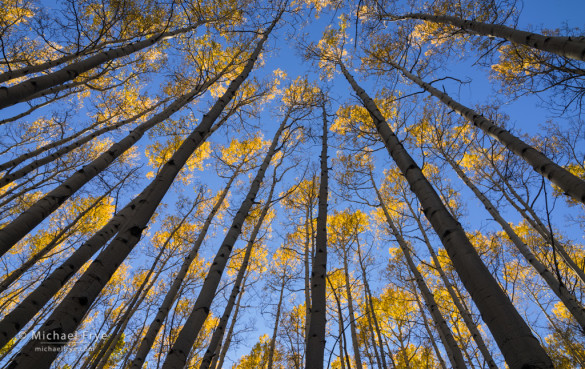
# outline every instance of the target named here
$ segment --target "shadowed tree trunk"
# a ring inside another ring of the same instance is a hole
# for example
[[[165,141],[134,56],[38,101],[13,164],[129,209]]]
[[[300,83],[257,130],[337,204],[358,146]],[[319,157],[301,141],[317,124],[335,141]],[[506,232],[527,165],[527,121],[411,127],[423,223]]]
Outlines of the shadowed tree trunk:
[[[425,177],[416,163],[407,152],[387,123],[374,102],[357,83],[343,64],[338,62],[344,75],[369,113],[388,151],[421,203],[424,213],[440,238],[456,270],[477,306],[483,318],[499,346],[508,364],[512,369],[541,368],[552,368],[552,362],[525,322],[484,264],[459,223],[451,216],[434,189]]]
[[[585,182],[565,169],[555,163],[535,148],[527,144],[519,138],[513,135],[508,131],[498,126],[492,121],[484,117],[474,110],[470,109],[454,100],[445,93],[435,88],[396,63],[389,60],[385,60],[388,64],[402,72],[403,75],[440,100],[471,123],[499,142],[512,152],[524,160],[533,167],[534,170],[558,186],[567,194],[581,203],[585,204]]]
[[[325,105],[325,101],[322,102],[323,118],[322,147],[320,161],[321,170],[319,190],[319,207],[317,221],[316,244],[315,254],[313,260],[311,279],[311,308],[309,332],[306,349],[306,369],[322,369],[324,360],[326,315],[326,288],[327,266],[327,214],[328,184],[327,143],[328,125]]]
[[[491,24],[462,19],[454,16],[414,13],[402,15],[394,15],[383,13],[380,16],[394,21],[408,19],[414,19],[428,21],[438,23],[449,24],[465,31],[470,34],[501,38],[514,43],[549,52],[572,59],[585,61],[585,44],[581,38],[559,37],[547,36],[535,33],[519,30],[499,24]]]

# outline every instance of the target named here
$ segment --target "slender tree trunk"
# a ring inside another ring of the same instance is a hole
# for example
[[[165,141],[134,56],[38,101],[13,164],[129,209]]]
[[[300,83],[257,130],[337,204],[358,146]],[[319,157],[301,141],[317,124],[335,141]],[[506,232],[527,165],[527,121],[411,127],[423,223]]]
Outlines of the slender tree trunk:
[[[357,335],[356,320],[353,304],[353,298],[351,290],[351,282],[349,277],[348,254],[347,250],[345,248],[343,251],[343,268],[345,284],[345,288],[347,297],[347,302],[349,318],[350,332],[352,340],[353,349],[354,353],[354,358],[357,369],[363,369],[363,366],[360,351],[359,343]]]
[[[305,351],[308,343],[310,320],[311,303],[310,272],[310,259],[312,258],[311,251],[311,241],[314,235],[309,229],[309,224],[314,221],[310,215],[310,207],[313,205],[308,201],[305,216],[305,231],[306,237],[304,245],[304,253],[303,257],[304,267],[304,284],[305,306],[305,324],[304,335]]]
[[[546,282],[549,287],[562,302],[581,327],[585,331],[585,310],[581,304],[562,282],[558,280],[552,272],[543,264],[503,218],[496,208],[482,192],[474,185],[461,168],[450,156],[443,152],[443,156],[461,179],[483,204],[485,208],[494,219],[502,228],[520,253],[542,278]]]
[[[483,318],[496,340],[508,364],[512,369],[541,368],[552,368],[552,362],[525,322],[480,258],[461,226],[450,214],[435,191],[413,159],[406,151],[381,114],[374,102],[357,83],[344,66],[340,63],[341,70],[368,111],[390,154],[421,203],[425,214],[441,240],[458,273],[479,309]]]
[[[268,356],[267,365],[267,369],[273,369],[274,354],[275,350],[277,336],[279,325],[281,310],[286,282],[286,270],[284,270],[283,273],[281,286],[279,294],[279,299],[277,304],[277,308],[275,320],[275,326],[274,326],[270,342]]]
[[[129,118],[108,126],[106,126],[87,135],[45,157],[38,159],[22,168],[12,173],[4,175],[0,180],[0,186],[4,186],[26,175],[35,169],[40,167],[57,159],[99,136],[133,122],[139,119],[148,113],[152,111],[168,100],[165,99]],[[29,159],[49,150],[64,144],[74,139],[97,125],[95,124],[70,136],[49,144],[43,146],[37,149],[21,155],[17,158],[11,160],[0,165],[0,170],[12,168]]]
[[[241,305],[242,294],[240,294],[236,303],[234,314],[228,330],[226,338],[222,346],[218,357],[214,357],[210,368],[217,369],[223,369],[223,363],[229,349],[234,332],[235,326],[238,316]]]
[[[452,367],[455,368],[467,368],[461,351],[457,344],[449,327],[440,310],[432,293],[428,287],[422,275],[418,270],[411,256],[410,247],[394,223],[382,197],[378,189],[374,183],[374,188],[376,192],[380,206],[384,213],[386,221],[392,233],[396,239],[402,251],[410,271],[414,277],[417,286],[423,297],[426,306],[429,311],[442,342]]]
[[[141,340],[134,359],[130,365],[132,369],[141,368],[148,354],[152,347],[162,325],[178,295],[180,289],[184,280],[187,275],[192,263],[195,259],[208,231],[215,216],[221,207],[229,191],[241,168],[241,166],[236,169],[219,196],[202,227],[197,238],[175,277],[155,317],[149,326],[146,334]]]
[[[351,369],[351,365],[349,359],[349,355],[347,351],[347,341],[345,337],[345,326],[342,311],[341,303],[333,284],[332,285],[331,281],[328,275],[326,278],[329,284],[335,300],[337,308],[338,322],[340,338],[339,339],[339,347],[340,357],[339,355],[341,366],[343,367],[347,366],[347,369]]]
[[[163,365],[163,369],[169,369],[185,365],[194,342],[198,335],[209,313],[210,306],[213,300],[226,264],[246,218],[252,206],[271,160],[276,151],[278,142],[287,122],[288,115],[282,122],[275,135],[264,159],[253,181],[249,191],[245,199],[242,203],[216,255],[191,312],[167,356]],[[280,17],[281,12],[259,41],[255,58],[258,54],[262,45]]]
[[[134,129],[122,140],[114,144],[97,158],[70,177],[30,207],[9,224],[0,230],[0,257],[53,212],[80,188],[108,167],[112,162],[129,149],[151,128],[170,117],[174,113],[183,107],[199,94],[207,89],[212,82],[211,80],[204,84],[196,87],[176,100],[165,109]]]
[[[322,369],[324,361],[326,314],[326,288],[327,266],[327,218],[328,182],[327,143],[328,125],[325,106],[325,101],[323,101],[323,120],[322,147],[320,160],[321,172],[319,190],[319,207],[317,219],[316,244],[311,276],[311,308],[309,332],[306,349],[306,369]]]
[[[57,71],[41,76],[32,78],[13,86],[4,89],[0,89],[0,109],[10,106],[19,102],[34,94],[74,79],[85,72],[89,71],[102,64],[131,54],[151,46],[160,41],[194,30],[206,22],[199,21],[192,25],[172,31],[162,33],[142,41],[135,42],[115,49],[104,51],[80,61],[71,64]]]
[[[499,24],[491,24],[462,19],[454,16],[413,13],[405,15],[397,16],[386,14],[381,14],[382,17],[387,17],[393,20],[416,19],[438,23],[449,24],[465,31],[471,34],[493,37],[502,38],[513,43],[552,53],[572,59],[585,61],[585,43],[570,37],[559,37],[547,36],[535,33],[519,30]]]
[[[358,259],[362,273],[362,278],[364,283],[365,301],[369,313],[367,314],[369,326],[372,331],[372,339],[376,355],[378,359],[378,366],[383,369],[388,369],[385,356],[380,329],[377,318],[372,299],[372,295],[367,278],[366,268],[364,264],[359,239],[357,242],[357,249]],[[378,355],[378,348],[380,352]]]
[[[425,311],[424,307],[423,307],[418,294],[415,294],[415,299],[418,306],[423,320],[423,324],[428,335],[429,339],[441,368],[448,369],[445,362],[436,343],[428,322]],[[396,369],[396,365],[395,366]]]
[[[226,327],[237,298],[240,293],[241,286],[245,285],[244,281],[246,275],[250,257],[258,234],[261,229],[265,218],[271,205],[273,195],[277,180],[275,169],[272,183],[268,197],[262,209],[258,219],[253,229],[246,246],[243,260],[236,276],[234,285],[222,316],[213,334],[209,345],[205,353],[199,368],[202,369],[208,369],[211,363],[217,348],[222,341]]]
[[[498,126],[492,121],[484,117],[474,110],[470,109],[454,100],[445,93],[435,88],[396,63],[392,61],[387,60],[388,64],[401,71],[403,75],[440,100],[471,123],[499,142],[512,152],[524,160],[533,167],[534,170],[561,188],[564,192],[578,201],[585,204],[585,182],[565,169],[555,163],[542,153],[533,147],[527,144],[519,138],[513,135],[508,131]]]

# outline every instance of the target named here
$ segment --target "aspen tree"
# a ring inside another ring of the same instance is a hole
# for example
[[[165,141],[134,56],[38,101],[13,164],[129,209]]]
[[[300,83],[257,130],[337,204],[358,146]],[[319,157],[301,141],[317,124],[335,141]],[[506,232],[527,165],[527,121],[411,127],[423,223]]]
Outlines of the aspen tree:
[[[189,355],[191,348],[209,313],[209,309],[214,297],[226,264],[234,244],[241,232],[242,226],[251,208],[264,177],[266,171],[276,151],[279,140],[288,122],[288,114],[279,127],[273,139],[266,155],[254,179],[246,197],[242,203],[217,253],[196,301],[187,320],[183,326],[179,334],[167,356],[162,368],[171,368],[185,364]]]
[[[521,139],[513,135],[508,131],[498,126],[492,121],[484,117],[474,110],[470,109],[454,100],[445,93],[438,90],[411,73],[403,67],[392,61],[386,60],[389,65],[398,70],[406,77],[440,100],[474,125],[499,142],[515,154],[523,159],[532,166],[534,170],[561,188],[567,194],[576,200],[585,204],[585,182],[565,169],[555,163],[538,150],[522,141]]]
[[[211,363],[218,346],[222,340],[229,318],[236,302],[236,299],[241,292],[240,289],[245,283],[245,278],[252,251],[256,243],[257,236],[261,229],[264,221],[272,204],[273,193],[277,182],[276,170],[280,163],[275,165],[274,170],[272,183],[266,200],[255,223],[249,239],[246,244],[244,256],[235,279],[233,287],[221,318],[213,334],[209,345],[199,367],[201,369],[208,369]]]
[[[558,55],[578,60],[585,61],[585,43],[581,37],[559,37],[547,36],[535,33],[519,30],[499,24],[489,24],[471,20],[462,19],[454,16],[413,13],[401,15],[394,15],[381,12],[378,17],[387,20],[396,21],[408,19],[413,19],[446,24],[451,25],[470,34],[491,37],[498,37],[514,43],[557,54]]]
[[[61,332],[73,332],[81,322],[81,319],[119,264],[123,261],[140,239],[143,230],[177,174],[192,154],[210,134],[214,122],[220,115],[225,107],[231,100],[252,69],[266,39],[276,22],[275,20],[260,40],[247,61],[245,66],[241,73],[231,82],[223,96],[218,100],[204,117],[195,131],[188,136],[181,146],[165,164],[151,184],[138,197],[137,205],[133,212],[135,216],[125,224],[116,237],[92,264],[88,270],[80,279],[67,297],[54,312],[46,324],[40,330],[44,332],[50,332],[57,329]],[[26,367],[26,363],[38,362],[38,357],[45,357],[48,366],[56,356],[57,352],[35,352],[34,348],[38,343],[32,339],[21,351],[20,355],[13,362]],[[107,264],[102,263],[102,258],[108,260]]]
[[[327,217],[328,195],[328,162],[327,145],[328,123],[325,105],[326,101],[324,99],[321,106],[323,119],[322,144],[320,163],[319,206],[317,221],[316,244],[315,253],[313,259],[311,277],[311,309],[309,331],[306,349],[306,358],[305,367],[308,369],[323,369],[325,342],[326,310],[326,287],[327,265]]]
[[[84,73],[100,65],[131,54],[151,46],[163,40],[167,39],[196,30],[200,26],[211,21],[202,19],[189,26],[172,31],[165,32],[152,36],[145,40],[140,41],[111,50],[104,51],[80,61],[71,64],[59,70],[40,77],[35,77],[10,87],[0,90],[0,109],[10,106],[26,99],[28,97],[71,80]]]
[[[431,185],[424,177],[418,166],[406,151],[381,114],[373,101],[357,83],[339,59],[337,62],[342,72],[368,111],[389,152],[421,202],[426,216],[443,243],[462,281],[470,293],[506,359],[507,364],[512,368],[532,367],[537,368],[552,368],[550,359],[524,321],[483,263],[461,226],[451,216]]]

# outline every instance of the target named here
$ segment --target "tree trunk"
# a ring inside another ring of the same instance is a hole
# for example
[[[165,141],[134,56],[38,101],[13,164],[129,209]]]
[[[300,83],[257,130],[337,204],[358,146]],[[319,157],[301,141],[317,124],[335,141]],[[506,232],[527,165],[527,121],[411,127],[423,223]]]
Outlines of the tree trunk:
[[[208,369],[211,363],[217,348],[221,342],[223,338],[226,326],[240,291],[241,286],[246,284],[244,282],[246,275],[250,257],[258,235],[271,204],[274,191],[277,181],[275,169],[273,179],[269,194],[251,234],[246,246],[243,260],[236,276],[233,288],[222,316],[212,336],[209,346],[205,353],[199,368],[202,369]]]
[[[274,326],[270,342],[268,356],[267,365],[267,369],[273,369],[273,365],[274,355],[279,324],[282,304],[283,301],[284,291],[286,283],[286,269],[283,273],[281,287],[279,294],[279,299],[277,304],[277,308],[275,320],[275,326]]]
[[[170,160],[166,162],[150,185],[139,195],[140,199],[131,219],[123,227],[119,234],[95,260],[44,325],[40,328],[40,332],[61,332],[72,333],[78,326],[94,300],[118,267],[132,250],[139,240],[151,217],[176,176],[192,154],[211,133],[213,124],[225,107],[231,100],[252,69],[266,39],[266,35],[259,41],[241,73],[231,82],[223,96],[219,98],[207,114],[203,118],[198,126],[184,141],[173,155]],[[26,366],[35,363],[43,362],[48,367],[57,356],[58,352],[36,352],[33,348],[39,344],[38,340],[31,340],[14,360],[13,364]],[[60,345],[67,343],[59,341]]]
[[[478,307],[486,324],[492,333],[511,369],[530,368],[552,368],[552,362],[529,328],[482,261],[460,225],[450,214],[435,191],[413,159],[406,151],[381,114],[374,102],[357,83],[349,73],[344,65],[340,63],[341,70],[368,111],[388,151],[421,203],[425,214],[441,240],[459,275]]]
[[[214,358],[211,364],[212,369],[223,369],[223,363],[229,349],[234,332],[235,324],[237,323],[237,319],[241,306],[241,302],[242,294],[240,294],[236,303],[234,314],[228,330],[226,338],[224,342],[221,347],[221,352],[220,350],[219,356],[215,357]]]
[[[401,71],[403,75],[440,100],[471,123],[499,142],[512,152],[530,164],[536,172],[542,175],[561,188],[564,192],[578,201],[585,204],[585,182],[565,169],[555,163],[542,153],[512,134],[508,131],[498,126],[492,121],[484,117],[474,110],[470,109],[454,100],[445,93],[433,87],[394,62],[387,60],[388,64]]]
[[[6,88],[0,90],[0,109],[10,106],[19,102],[34,94],[74,79],[80,75],[102,64],[131,54],[151,46],[160,41],[194,30],[204,23],[204,21],[198,21],[193,25],[172,31],[162,33],[142,41],[135,42],[115,49],[104,51],[80,61],[71,64],[57,71],[41,76],[29,79],[16,85]]]
[[[388,17],[392,20],[417,19],[438,23],[449,24],[465,31],[473,35],[502,38],[513,43],[552,53],[569,58],[577,60],[585,61],[585,43],[578,41],[570,37],[559,37],[547,36],[535,33],[519,30],[499,24],[489,24],[475,21],[467,20],[452,16],[415,13],[398,16],[387,14],[381,14],[382,17]]]
[[[363,366],[360,351],[359,343],[357,335],[356,320],[353,304],[353,299],[351,291],[351,284],[349,276],[348,253],[344,247],[343,254],[343,269],[344,275],[345,287],[347,298],[347,302],[349,318],[350,332],[352,340],[353,349],[354,353],[354,358],[357,369],[363,369]]]
[[[112,162],[129,149],[151,128],[168,118],[174,113],[191,101],[197,95],[206,90],[212,81],[196,87],[176,100],[165,109],[131,131],[125,138],[114,144],[97,158],[80,170],[76,172],[64,182],[35,203],[10,223],[0,230],[0,257],[54,211],[80,188],[108,167]],[[201,126],[205,120],[199,125]]]
[[[311,308],[309,332],[306,349],[306,369],[322,369],[324,360],[326,315],[326,288],[327,266],[327,218],[328,182],[327,143],[328,125],[325,107],[325,103],[323,100],[323,118],[322,147],[320,159],[321,172],[319,190],[319,204],[317,220],[316,245],[315,254],[313,261],[311,277]]]
[[[562,282],[558,280],[552,272],[543,264],[503,218],[496,208],[489,200],[471,181],[455,161],[450,156],[443,152],[442,153],[445,159],[450,165],[461,179],[483,204],[485,208],[494,219],[502,228],[520,253],[525,259],[537,272],[543,279],[549,287],[562,302],[581,327],[585,332],[585,310],[578,300],[566,287]]]
[[[198,253],[198,251],[204,240],[208,230],[216,214],[221,207],[235,179],[239,173],[240,168],[238,167],[228,181],[206,219],[202,227],[196,240],[183,263],[157,312],[145,335],[141,340],[134,359],[129,366],[133,369],[138,369],[142,367],[146,358],[152,347],[161,327],[177,297],[178,293],[189,270]]]
[[[360,244],[358,239],[357,244],[357,249],[358,259],[362,273],[362,278],[364,283],[365,301],[369,313],[367,315],[369,324],[372,331],[372,339],[376,356],[379,361],[378,366],[383,369],[388,369],[385,356],[380,329],[377,318],[372,299],[372,295],[367,278],[366,272],[366,268],[363,261]],[[378,348],[380,352],[378,355]],[[374,336],[375,333],[376,339]]]

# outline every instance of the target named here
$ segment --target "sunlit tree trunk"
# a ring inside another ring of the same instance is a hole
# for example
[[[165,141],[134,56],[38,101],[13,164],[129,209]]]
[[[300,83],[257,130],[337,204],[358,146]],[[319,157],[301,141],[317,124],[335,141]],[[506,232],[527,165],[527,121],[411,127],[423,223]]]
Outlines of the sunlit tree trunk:
[[[306,349],[306,369],[322,369],[324,360],[326,315],[326,288],[327,266],[327,214],[328,184],[327,143],[328,125],[325,107],[325,101],[322,106],[323,114],[322,146],[320,160],[321,173],[320,177],[319,194],[319,204],[317,220],[316,245],[315,254],[312,265],[311,282],[311,308],[309,332]]]
[[[492,121],[484,117],[474,110],[470,109],[454,100],[445,93],[435,88],[393,61],[385,60],[389,65],[401,71],[403,75],[440,100],[471,123],[499,142],[512,152],[524,160],[533,167],[534,170],[561,188],[564,192],[578,201],[585,204],[585,182],[565,169],[555,163],[535,148],[527,144],[519,138],[513,135],[508,131],[498,126]]]
[[[347,303],[349,318],[350,331],[352,342],[353,347],[355,364],[357,369],[363,369],[362,361],[357,333],[356,320],[357,320],[354,309],[353,302],[353,298],[351,290],[351,283],[349,273],[348,256],[349,258],[348,251],[349,245],[346,246],[348,247],[343,249],[343,270],[345,285],[345,290],[347,298]]]
[[[483,318],[499,346],[508,364],[512,369],[521,368],[552,368],[551,360],[513,305],[480,258],[461,226],[450,214],[416,163],[406,151],[387,123],[374,102],[357,83],[343,64],[339,62],[342,72],[368,111],[388,151],[421,203],[424,213],[440,238],[460,277],[478,307]]]
[[[414,13],[397,16],[383,13],[379,16],[392,20],[415,19],[452,25],[473,35],[502,38],[513,43],[530,47],[540,50],[554,53],[558,55],[577,60],[581,60],[585,61],[585,43],[577,38],[547,36],[535,33],[519,30],[499,24],[491,24],[475,21],[462,19],[455,16]]]

